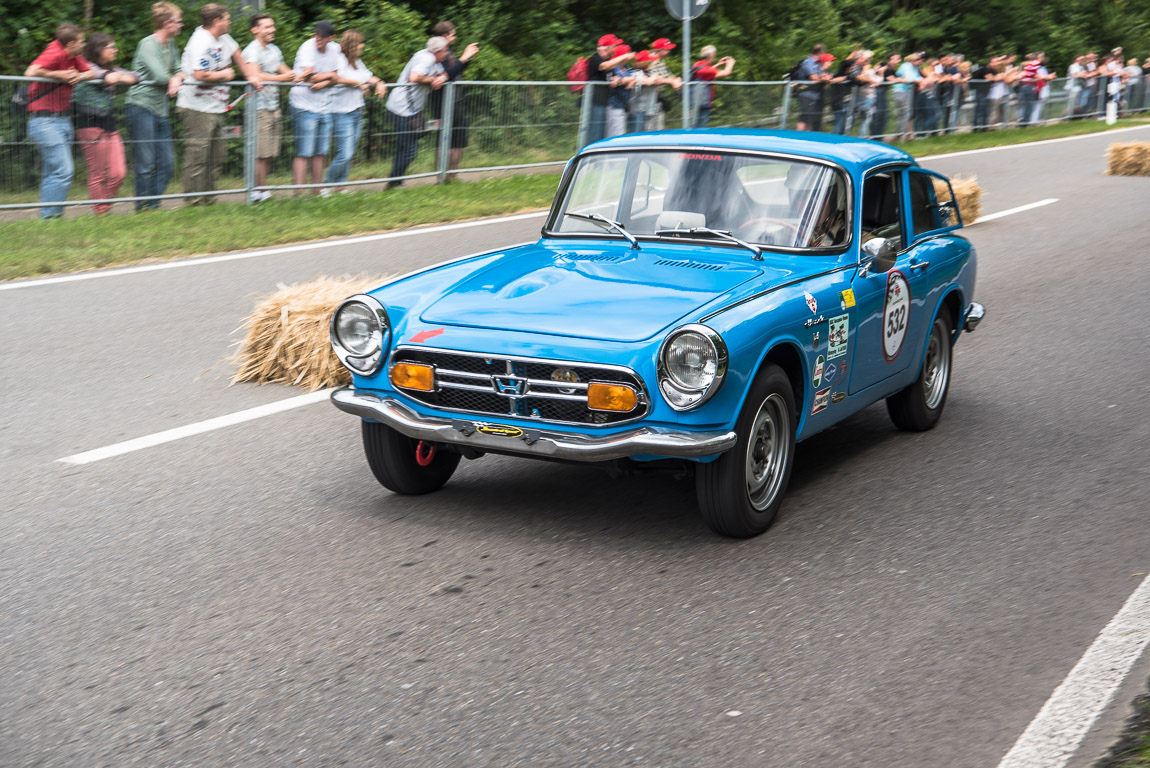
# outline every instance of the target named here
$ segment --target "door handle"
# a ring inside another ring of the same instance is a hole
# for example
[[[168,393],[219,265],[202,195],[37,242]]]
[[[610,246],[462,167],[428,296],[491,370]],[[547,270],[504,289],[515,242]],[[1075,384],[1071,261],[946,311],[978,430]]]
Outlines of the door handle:
[[[913,271],[922,269],[926,269],[930,265],[929,261],[917,261],[911,264],[910,269]]]

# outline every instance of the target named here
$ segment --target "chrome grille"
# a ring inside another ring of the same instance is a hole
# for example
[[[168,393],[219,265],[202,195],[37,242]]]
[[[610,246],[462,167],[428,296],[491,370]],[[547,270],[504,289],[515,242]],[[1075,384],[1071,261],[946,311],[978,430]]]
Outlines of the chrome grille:
[[[609,426],[642,418],[649,410],[649,401],[640,376],[627,368],[562,361],[467,353],[423,347],[399,347],[391,355],[391,364],[406,362],[427,364],[435,368],[435,392],[400,391],[407,397],[438,409],[494,417],[534,418],[544,422],[598,426]],[[587,407],[587,388],[592,381],[628,385],[636,390],[638,402],[636,409],[628,413],[593,411]],[[551,376],[558,369],[566,369],[574,374],[575,381],[556,381]]]

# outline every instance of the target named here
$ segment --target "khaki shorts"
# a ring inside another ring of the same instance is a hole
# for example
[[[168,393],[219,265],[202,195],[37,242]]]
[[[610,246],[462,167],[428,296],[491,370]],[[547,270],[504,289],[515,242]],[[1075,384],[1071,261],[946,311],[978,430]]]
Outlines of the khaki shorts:
[[[274,158],[280,153],[281,143],[281,138],[283,130],[280,110],[262,110],[258,110],[257,137],[257,158]]]

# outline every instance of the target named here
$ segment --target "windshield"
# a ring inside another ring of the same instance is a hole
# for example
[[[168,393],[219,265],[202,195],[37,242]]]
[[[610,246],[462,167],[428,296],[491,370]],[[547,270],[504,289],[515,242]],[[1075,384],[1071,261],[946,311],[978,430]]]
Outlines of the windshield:
[[[849,241],[847,180],[841,171],[802,159],[747,155],[709,150],[662,150],[588,154],[580,159],[552,225],[552,233],[603,233],[602,226],[564,213],[596,214],[618,222],[636,237],[655,236],[659,231],[703,227],[727,231],[745,241],[766,246],[789,248],[818,248],[844,245]]]

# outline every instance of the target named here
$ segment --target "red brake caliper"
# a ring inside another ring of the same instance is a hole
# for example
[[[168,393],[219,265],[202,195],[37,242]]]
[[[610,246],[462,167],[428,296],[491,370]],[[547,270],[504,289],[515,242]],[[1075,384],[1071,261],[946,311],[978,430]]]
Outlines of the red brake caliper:
[[[426,467],[430,465],[434,459],[436,454],[436,445],[421,440],[416,444],[415,456],[417,464],[422,467]]]

